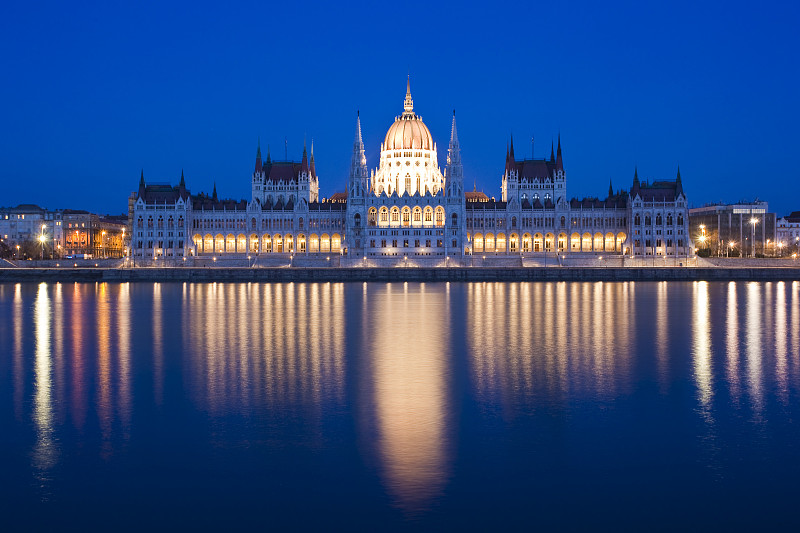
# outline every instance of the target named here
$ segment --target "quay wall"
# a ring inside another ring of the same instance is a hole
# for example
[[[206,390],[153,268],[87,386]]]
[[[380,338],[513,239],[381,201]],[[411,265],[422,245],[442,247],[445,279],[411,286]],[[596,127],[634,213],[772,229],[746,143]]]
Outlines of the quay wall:
[[[555,281],[800,281],[800,268],[785,267],[781,268],[665,268],[661,267],[543,268],[510,267],[502,268],[271,268],[188,268],[144,268],[128,269],[96,268],[48,268],[0,269],[0,282],[242,282],[398,282],[409,281],[414,282]]]

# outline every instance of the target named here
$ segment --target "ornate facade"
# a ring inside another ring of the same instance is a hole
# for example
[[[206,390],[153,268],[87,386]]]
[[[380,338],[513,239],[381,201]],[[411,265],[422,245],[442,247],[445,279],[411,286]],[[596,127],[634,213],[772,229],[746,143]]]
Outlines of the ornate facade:
[[[454,111],[445,167],[439,167],[437,145],[421,117],[415,113],[409,80],[402,114],[395,118],[381,145],[378,167],[369,171],[358,115],[347,190],[321,199],[312,143],[310,158],[305,147],[300,161],[273,161],[268,150],[265,162],[259,145],[251,180],[251,201],[218,200],[217,193],[190,195],[182,172],[179,186],[145,184],[143,175],[133,207],[131,254],[141,258],[238,255],[245,256],[288,256],[290,260],[338,255],[354,264],[377,264],[400,261],[470,264],[465,257],[470,255],[534,258],[548,254],[689,256],[693,251],[688,232],[688,208],[679,172],[676,181],[640,182],[636,171],[631,190],[614,191],[610,186],[607,199],[569,199],[560,136],[548,159],[516,160],[512,141],[507,150],[499,201],[476,191],[465,191],[460,147]]]

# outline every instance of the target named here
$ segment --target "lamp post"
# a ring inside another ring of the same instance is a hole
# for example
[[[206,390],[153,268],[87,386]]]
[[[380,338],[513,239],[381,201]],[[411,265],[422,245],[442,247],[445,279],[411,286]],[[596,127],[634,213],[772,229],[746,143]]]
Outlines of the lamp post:
[[[733,249],[735,246],[735,241],[731,241],[729,242],[728,251],[728,257],[730,257],[730,253],[732,253]]]
[[[105,247],[104,242],[105,244],[105,237],[106,233],[107,232],[103,231],[101,233],[101,253],[105,259],[106,256],[105,253]]]
[[[756,254],[755,231],[756,224],[758,223],[758,219],[755,217],[751,217],[750,221],[752,228],[752,239],[751,243],[752,249],[752,257],[755,258]]]
[[[779,257],[782,257],[783,242],[781,241],[779,242],[778,243],[779,253]]]
[[[41,244],[41,255],[40,259],[43,260],[44,245],[45,241],[46,238],[44,234],[46,226],[45,224],[42,224],[41,229],[41,233],[39,237],[39,240]]]

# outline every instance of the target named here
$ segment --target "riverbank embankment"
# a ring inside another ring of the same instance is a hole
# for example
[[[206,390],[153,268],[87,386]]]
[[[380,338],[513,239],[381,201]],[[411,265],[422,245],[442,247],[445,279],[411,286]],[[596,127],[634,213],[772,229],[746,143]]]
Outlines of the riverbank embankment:
[[[567,267],[555,268],[192,268],[143,268],[127,269],[105,268],[50,268],[0,269],[0,282],[234,282],[408,282],[562,281],[800,281],[800,268],[683,268],[643,267],[573,268]]]

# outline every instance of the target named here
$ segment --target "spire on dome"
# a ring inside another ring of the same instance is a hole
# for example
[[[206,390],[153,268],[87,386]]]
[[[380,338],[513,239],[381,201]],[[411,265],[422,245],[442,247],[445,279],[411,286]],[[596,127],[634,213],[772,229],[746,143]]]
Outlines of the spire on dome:
[[[556,169],[564,171],[563,170],[562,150],[561,147],[560,132],[558,135],[558,139],[556,159]]]
[[[404,105],[405,114],[413,115],[413,100],[411,95],[410,86],[410,74],[407,80],[407,91],[405,96]]]

